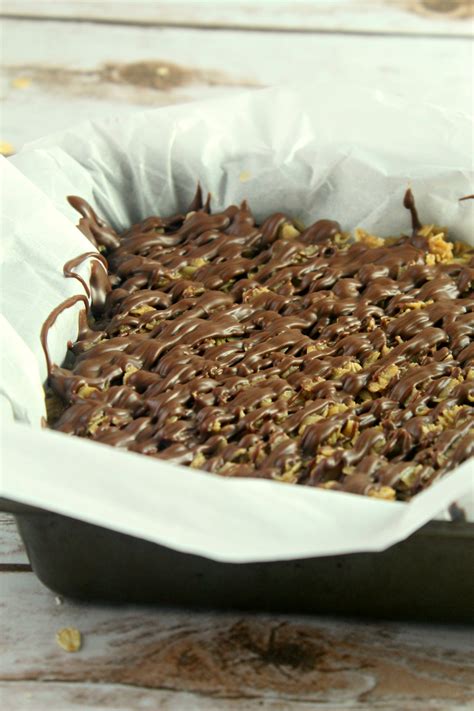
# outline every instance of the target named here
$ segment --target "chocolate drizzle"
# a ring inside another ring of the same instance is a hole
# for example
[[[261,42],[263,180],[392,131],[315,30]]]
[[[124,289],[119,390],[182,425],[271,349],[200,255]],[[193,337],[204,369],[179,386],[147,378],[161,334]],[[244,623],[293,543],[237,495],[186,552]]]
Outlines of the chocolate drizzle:
[[[421,229],[422,225],[419,219],[417,211],[413,194],[411,189],[407,189],[404,198],[403,204],[405,208],[409,210],[411,214],[412,226],[413,234],[416,234],[419,229]]]
[[[85,305],[86,311],[89,307],[89,303],[87,297],[79,294],[70,297],[56,307],[49,315],[42,327],[40,337],[43,350],[46,358],[48,374],[50,375],[53,365],[50,356],[48,346],[48,335],[51,328],[55,323],[59,315],[68,309],[72,307],[77,303],[81,302]]]
[[[110,227],[100,218],[97,215],[91,206],[82,198],[75,196],[68,196],[68,201],[72,207],[78,211],[82,216],[78,224],[78,228],[89,240],[97,249],[106,248],[112,249],[117,247],[120,243],[118,236],[114,230]]]
[[[63,413],[50,425],[61,431],[228,476],[254,476],[387,498],[408,499],[474,453],[474,252],[463,244],[447,242],[440,228],[420,224],[411,190],[405,194],[404,205],[411,212],[413,235],[386,240],[358,231],[354,243],[336,222],[323,219],[304,229],[281,211],[257,225],[247,202],[211,214],[209,197],[204,205],[200,186],[188,212],[170,217],[152,216],[118,236],[81,198],[68,198],[81,215],[80,228],[107,257],[95,262],[91,286],[94,319],[83,320],[77,341],[71,345],[67,369],[51,365],[46,348],[47,331],[67,302],[56,309],[43,327],[42,338],[50,371],[50,385],[63,404]],[[75,276],[74,269],[89,253],[66,264],[66,273]]]
[[[70,260],[64,265],[63,272],[65,277],[69,277],[76,278],[82,285],[91,301],[91,307],[92,313],[96,316],[101,313],[105,305],[107,295],[111,290],[110,280],[108,274],[108,265],[107,261],[100,253],[94,252],[87,252],[79,256]],[[89,284],[74,270],[87,260],[93,260]]]

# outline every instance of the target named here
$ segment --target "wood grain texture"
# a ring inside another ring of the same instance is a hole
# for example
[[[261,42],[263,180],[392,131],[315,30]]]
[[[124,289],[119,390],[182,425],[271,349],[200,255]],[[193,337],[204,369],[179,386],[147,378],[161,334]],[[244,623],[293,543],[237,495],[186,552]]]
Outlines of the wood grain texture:
[[[344,706],[423,709],[470,708],[470,692],[474,683],[474,656],[471,649],[472,634],[469,629],[451,627],[351,622],[344,620],[193,612],[129,606],[120,608],[93,606],[64,601],[59,606],[52,595],[30,574],[2,574],[3,597],[1,647],[2,662],[0,678],[5,687],[27,692],[29,683],[48,682],[46,686],[59,683],[60,694],[89,693],[93,684],[101,688],[97,693],[106,694],[123,687],[196,695],[199,699],[241,700],[247,704],[235,708],[251,708],[255,699],[278,702],[286,709],[291,704]],[[83,648],[76,654],[67,654],[55,643],[55,631],[64,626],[78,627],[83,636]]]
[[[86,709],[90,711],[109,709],[116,711],[129,711],[139,709],[167,711],[305,711],[310,710],[341,711],[341,706],[336,704],[296,702],[262,697],[254,699],[216,699],[191,693],[130,687],[118,684],[68,683],[57,682],[50,684],[39,682],[0,682],[0,698],[8,711],[64,711],[68,709]],[[372,709],[388,709],[377,705],[356,704],[343,705],[346,710],[368,711]],[[450,711],[464,711],[465,706],[456,704],[450,707]],[[425,711],[426,707],[417,705],[412,707],[413,711]],[[442,709],[438,706],[429,708]]]
[[[230,94],[253,87],[299,82],[307,85],[320,80],[342,84],[357,83],[380,88],[387,92],[404,95],[408,102],[423,101],[470,112],[472,103],[471,63],[472,45],[468,40],[378,37],[322,35],[146,28],[69,23],[65,33],[62,22],[4,21],[2,56],[3,70],[0,86],[3,97],[1,140],[10,143],[17,150],[26,142],[85,120],[112,114],[123,116],[140,109]],[[30,117],[34,105],[34,120]]]
[[[59,19],[80,19],[87,21],[185,27],[236,28],[250,30],[289,30],[311,32],[332,32],[426,34],[465,36],[471,32],[468,22],[473,13],[471,0],[317,0],[293,2],[286,1],[252,0],[240,1],[230,0],[190,2],[163,2],[145,1],[129,2],[78,0],[3,0],[2,13],[7,16]]]
[[[384,701],[367,703],[346,701],[342,704],[300,700],[294,701],[272,697],[271,694],[253,699],[223,699],[183,692],[143,689],[121,685],[84,683],[60,683],[47,684],[35,682],[0,682],[0,698],[8,711],[66,711],[66,709],[84,709],[88,711],[98,711],[104,709],[118,711],[144,710],[151,711],[239,711],[470,711],[471,707],[463,703],[451,702],[447,708],[442,701],[432,700],[428,703],[423,700],[410,699],[409,705],[395,703],[388,705]]]

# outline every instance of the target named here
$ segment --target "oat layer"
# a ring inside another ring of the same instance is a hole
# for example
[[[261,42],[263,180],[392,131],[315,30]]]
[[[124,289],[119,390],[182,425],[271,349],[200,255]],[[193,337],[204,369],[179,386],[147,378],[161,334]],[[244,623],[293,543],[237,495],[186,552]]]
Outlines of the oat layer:
[[[106,258],[96,259],[91,286],[92,308],[64,367],[50,365],[50,425],[57,430],[227,476],[260,477],[405,501],[474,453],[474,249],[446,241],[446,229],[419,224],[410,193],[404,203],[412,212],[413,234],[384,240],[359,230],[352,239],[335,221],[321,220],[307,228],[280,212],[258,225],[246,203],[213,214],[199,191],[188,213],[167,218],[151,217],[120,235],[107,226],[81,198],[69,199],[82,215],[79,227]],[[80,258],[66,265],[65,273],[72,276]]]

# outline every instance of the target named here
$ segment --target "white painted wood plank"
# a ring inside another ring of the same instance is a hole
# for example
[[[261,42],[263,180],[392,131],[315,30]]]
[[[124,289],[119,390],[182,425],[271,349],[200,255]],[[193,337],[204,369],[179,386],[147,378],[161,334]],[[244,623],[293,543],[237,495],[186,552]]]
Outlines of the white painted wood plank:
[[[321,79],[336,83],[360,83],[405,96],[408,102],[425,101],[470,112],[473,98],[471,76],[472,43],[468,40],[450,39],[398,38],[325,35],[146,28],[67,23],[67,32],[63,23],[5,20],[4,25],[2,55],[4,69],[0,89],[3,98],[1,140],[10,143],[17,149],[25,142],[84,120],[112,114],[125,115],[142,108],[229,94],[247,87],[294,83],[308,84]],[[163,80],[157,71],[164,67],[168,73]]]
[[[53,683],[28,682],[0,682],[0,699],[8,711],[64,711],[68,709],[86,709],[90,711],[108,710],[121,711],[142,710],[159,711],[291,711],[300,709],[308,711],[308,705],[304,702],[290,702],[264,698],[252,699],[228,699],[214,698],[191,693],[137,688],[114,684],[66,683],[57,682]],[[340,705],[311,703],[310,709],[316,711],[341,711]],[[349,711],[354,708],[358,711],[366,711],[384,708],[377,705],[351,704],[343,707]],[[466,706],[457,704],[451,707],[449,711],[464,711]],[[417,704],[409,711],[427,711],[427,707]],[[435,705],[428,708],[444,711],[441,706]]]
[[[378,703],[348,702],[343,705],[323,702],[289,701],[284,699],[260,697],[256,699],[230,699],[214,698],[191,693],[137,688],[113,684],[63,683],[14,682],[0,683],[0,698],[8,711],[64,711],[68,709],[81,709],[89,711],[99,711],[103,709],[118,711],[144,710],[153,711],[226,711],[398,711],[439,711],[447,711],[444,701],[433,699],[429,701],[411,699],[409,707],[402,703],[388,706],[385,702]],[[468,704],[455,702],[449,704],[449,711],[471,711],[473,707]]]
[[[16,565],[22,565],[29,564],[24,547],[17,530],[13,516],[9,514],[0,513],[0,572],[3,566]]]
[[[234,699],[233,708],[257,709],[256,700],[266,700],[259,708],[279,709],[298,708],[297,701],[306,708],[368,708],[434,710],[451,708],[468,709],[474,677],[474,659],[471,629],[459,627],[357,622],[320,618],[194,612],[130,606],[112,607],[81,604],[65,600],[60,606],[31,573],[1,574],[3,608],[0,623],[1,680],[8,693],[18,695],[18,708],[38,708],[31,699],[59,704],[62,699],[92,708],[108,702],[111,708],[135,708],[150,708],[161,697],[172,709],[173,699],[184,704],[178,708],[223,708],[225,699]],[[70,655],[55,643],[55,632],[66,625],[78,628],[84,637],[81,651]],[[136,695],[134,703],[129,687],[151,690]],[[50,695],[46,688],[54,689],[59,682],[57,698]],[[47,682],[41,690],[35,682]],[[121,700],[119,688],[125,689]]]
[[[473,32],[468,19],[472,16],[472,0],[353,0],[317,0],[298,2],[263,0],[250,0],[238,2],[233,0],[182,2],[130,1],[50,0],[39,2],[35,0],[3,0],[2,11],[5,15],[51,18],[78,19],[108,22],[125,22],[177,26],[218,27],[257,29],[289,29],[303,31],[344,32],[369,32],[447,35],[465,35]]]

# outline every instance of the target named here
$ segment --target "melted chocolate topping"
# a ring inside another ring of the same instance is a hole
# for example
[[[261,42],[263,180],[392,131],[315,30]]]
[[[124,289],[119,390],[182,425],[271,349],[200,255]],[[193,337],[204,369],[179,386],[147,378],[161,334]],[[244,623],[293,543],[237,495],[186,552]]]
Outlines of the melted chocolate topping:
[[[91,301],[91,307],[92,313],[96,316],[101,313],[105,306],[107,295],[111,289],[111,285],[108,275],[108,266],[107,261],[100,253],[94,252],[88,252],[70,260],[64,265],[63,272],[65,277],[72,277],[77,279],[82,285]],[[84,262],[92,259],[90,280],[88,284],[75,270],[79,266]]]
[[[55,309],[42,328],[42,340],[48,362],[50,385],[64,409],[49,425],[57,430],[227,476],[260,477],[393,499],[408,499],[474,453],[474,251],[463,244],[446,242],[442,229],[420,224],[411,190],[406,192],[404,205],[411,212],[413,235],[384,240],[359,230],[354,243],[335,221],[322,219],[305,229],[280,212],[257,224],[246,202],[213,215],[199,188],[187,214],[168,217],[152,216],[119,235],[103,222],[85,201],[73,196],[68,200],[81,214],[79,227],[107,259],[91,252],[67,263],[64,274],[72,277],[81,260],[95,256],[90,287],[91,308],[70,351],[67,368],[51,364],[46,344],[48,329],[63,309],[87,297],[74,297]]]
[[[44,351],[47,364],[48,372],[50,374],[52,370],[53,366],[50,356],[47,342],[49,331],[56,321],[59,315],[76,304],[82,302],[88,310],[89,306],[89,303],[87,299],[84,295],[75,295],[70,297],[56,307],[49,315],[42,327],[40,337],[43,350]]]
[[[403,204],[405,208],[409,210],[411,214],[413,234],[416,234],[418,230],[422,227],[422,225],[419,219],[417,211],[413,194],[410,188],[405,193]]]

